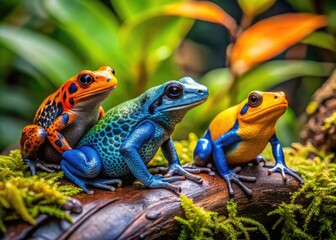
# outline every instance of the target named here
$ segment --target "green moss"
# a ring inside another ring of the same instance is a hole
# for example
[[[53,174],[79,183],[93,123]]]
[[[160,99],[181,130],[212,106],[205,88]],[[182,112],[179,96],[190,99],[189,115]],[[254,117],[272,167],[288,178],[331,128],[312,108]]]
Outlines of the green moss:
[[[285,148],[285,154],[287,163],[297,169],[305,182],[301,188],[291,196],[290,203],[283,203],[275,210],[269,213],[269,215],[279,215],[280,217],[273,228],[282,227],[282,239],[336,239],[336,232],[335,234],[336,225],[336,164],[330,162],[335,156],[318,150],[311,145],[304,146],[300,144],[293,144],[293,148]],[[306,160],[310,158],[312,160]]]
[[[328,131],[331,127],[336,125],[336,113],[335,111],[332,115],[324,119],[324,125],[322,126],[322,130],[324,131]]]
[[[217,212],[207,211],[204,208],[195,206],[192,200],[181,194],[181,206],[183,207],[185,214],[185,218],[175,217],[175,218],[181,225],[181,232],[178,240],[191,239],[212,239],[215,237],[219,237],[222,239],[250,239],[250,233],[253,232],[260,231],[264,235],[266,239],[270,239],[270,235],[262,224],[257,221],[250,218],[242,217],[237,217],[237,205],[232,199],[227,202],[227,206],[228,216],[220,216]]]
[[[303,178],[305,183],[297,192],[293,193],[289,203],[283,203],[268,215],[275,215],[279,216],[278,221],[274,224],[273,229],[280,228],[282,233],[281,239],[336,239],[336,164],[333,163],[335,156],[317,149],[311,144],[303,145],[295,143],[289,148],[284,148],[285,157],[287,165],[291,168],[298,171]],[[230,221],[233,219],[238,219],[243,223],[250,221],[255,221],[254,230],[259,229],[264,229],[262,225],[252,219],[246,219],[236,216],[235,207],[230,201],[228,204],[229,217],[218,216],[218,213],[204,210],[193,205],[191,200],[185,197],[181,197],[181,202],[186,214],[185,218],[176,217],[176,220],[180,222],[182,226],[182,230],[180,235],[180,239],[212,239],[216,234],[220,234],[229,239],[237,239],[238,236],[248,239],[249,237],[243,229],[238,227],[243,225],[235,224]],[[198,138],[192,133],[187,140],[174,143],[181,159],[186,162],[192,162],[193,158],[192,153]],[[158,153],[152,165],[166,165],[167,163],[162,154]],[[272,147],[268,146],[262,154],[266,159],[274,161],[271,148]],[[336,113],[325,122],[331,124],[336,121]],[[268,237],[267,230],[264,235]]]
[[[7,156],[0,155],[0,228],[2,232],[6,231],[5,223],[12,220],[22,219],[31,224],[35,224],[35,218],[41,213],[46,214],[71,221],[71,216],[59,208],[68,200],[70,196],[77,194],[83,190],[80,189],[71,185],[61,186],[58,180],[63,177],[63,172],[48,173],[40,172],[35,176],[31,176],[30,172],[27,165],[23,161],[19,150],[14,150]]]

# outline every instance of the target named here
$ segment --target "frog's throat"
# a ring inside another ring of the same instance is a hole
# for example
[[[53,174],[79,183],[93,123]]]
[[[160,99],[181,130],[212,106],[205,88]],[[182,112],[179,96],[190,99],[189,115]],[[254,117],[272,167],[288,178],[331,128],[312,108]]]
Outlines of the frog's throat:
[[[96,91],[89,93],[85,93],[75,96],[74,99],[83,100],[81,99],[92,98],[94,96],[103,94],[108,93],[112,91],[117,87],[115,86],[108,88],[103,88],[102,90]]]

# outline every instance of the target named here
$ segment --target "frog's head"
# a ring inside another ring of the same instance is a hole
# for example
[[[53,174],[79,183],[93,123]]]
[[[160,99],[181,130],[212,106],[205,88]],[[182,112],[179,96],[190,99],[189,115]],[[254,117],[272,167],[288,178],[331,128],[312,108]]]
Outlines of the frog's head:
[[[207,99],[208,95],[208,91],[207,87],[196,82],[190,77],[185,77],[177,81],[169,81],[162,85],[149,89],[145,94],[149,100],[145,102],[149,114],[155,117],[165,116],[167,118],[173,118],[178,122],[183,118],[187,111],[196,106],[202,103]]]
[[[270,123],[268,124],[274,123],[284,114],[288,106],[288,103],[286,98],[286,94],[283,92],[270,92],[252,91],[248,96],[248,98],[239,105],[240,111],[238,115],[238,119],[243,122],[252,123]]]
[[[64,105],[71,109],[77,109],[75,110],[84,109],[91,109],[95,106],[98,106],[111,92],[116,86],[118,82],[115,76],[115,71],[111,68],[107,66],[102,66],[96,71],[84,70],[80,72],[75,76],[66,81],[60,89],[60,96],[59,96],[62,100]]]

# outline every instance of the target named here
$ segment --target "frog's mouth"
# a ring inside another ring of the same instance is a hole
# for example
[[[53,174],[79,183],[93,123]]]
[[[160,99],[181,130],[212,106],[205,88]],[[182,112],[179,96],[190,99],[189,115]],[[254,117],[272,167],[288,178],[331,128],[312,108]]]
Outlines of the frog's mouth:
[[[201,104],[207,100],[207,98],[203,99],[197,102],[194,102],[187,104],[176,106],[166,108],[161,110],[161,112],[176,111],[184,109],[188,109],[192,108]]]
[[[109,88],[105,88],[99,91],[95,91],[91,93],[84,93],[73,98],[80,100],[83,99],[92,98],[99,95],[105,96],[105,94],[109,93],[115,89],[117,87],[115,86]]]
[[[255,121],[259,119],[262,119],[262,116],[267,116],[272,113],[273,113],[272,116],[276,114],[281,112],[285,112],[288,106],[288,103],[283,103],[275,105],[274,105],[264,109],[264,110],[257,112],[244,118],[241,119],[244,119],[246,121]],[[281,116],[283,113],[280,115]]]

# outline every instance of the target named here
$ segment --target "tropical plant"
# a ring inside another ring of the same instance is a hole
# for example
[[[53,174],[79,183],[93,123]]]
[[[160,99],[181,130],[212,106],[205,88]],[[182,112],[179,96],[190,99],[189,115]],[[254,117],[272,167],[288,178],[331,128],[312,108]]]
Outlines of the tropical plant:
[[[278,84],[299,76],[326,77],[334,67],[333,63],[320,62],[313,55],[312,60],[269,60],[300,41],[326,49],[333,54],[335,50],[335,37],[326,31],[310,34],[319,28],[327,25],[326,17],[322,15],[297,13],[275,16],[253,24],[254,19],[274,4],[274,0],[256,1],[237,1],[243,12],[242,20],[240,24],[223,9],[212,3],[204,1],[165,0],[161,1],[147,0],[107,1],[71,0],[46,1],[40,0],[33,1],[19,0],[16,1],[4,1],[0,27],[0,56],[7,61],[1,61],[0,88],[1,103],[0,108],[0,130],[2,137],[0,145],[3,147],[18,139],[22,126],[31,121],[35,110],[46,96],[68,78],[83,69],[95,69],[102,65],[109,65],[116,69],[119,86],[104,104],[106,108],[137,95],[150,86],[160,84],[169,79],[176,79],[184,75],[174,59],[174,53],[191,28],[195,19],[218,24],[228,29],[230,40],[227,53],[228,65],[209,72],[199,79],[210,88],[211,94],[206,104],[190,112],[176,132],[180,137],[192,130],[199,134],[205,130],[207,124],[213,115],[225,108],[244,99],[250,90],[268,90]],[[289,110],[286,118],[280,123],[285,133],[291,133],[295,124],[291,120],[295,119],[293,111]],[[291,134],[287,134],[289,140],[282,136],[288,144],[293,138]],[[301,7],[299,1],[292,0],[293,5]],[[191,119],[198,119],[196,126]]]

